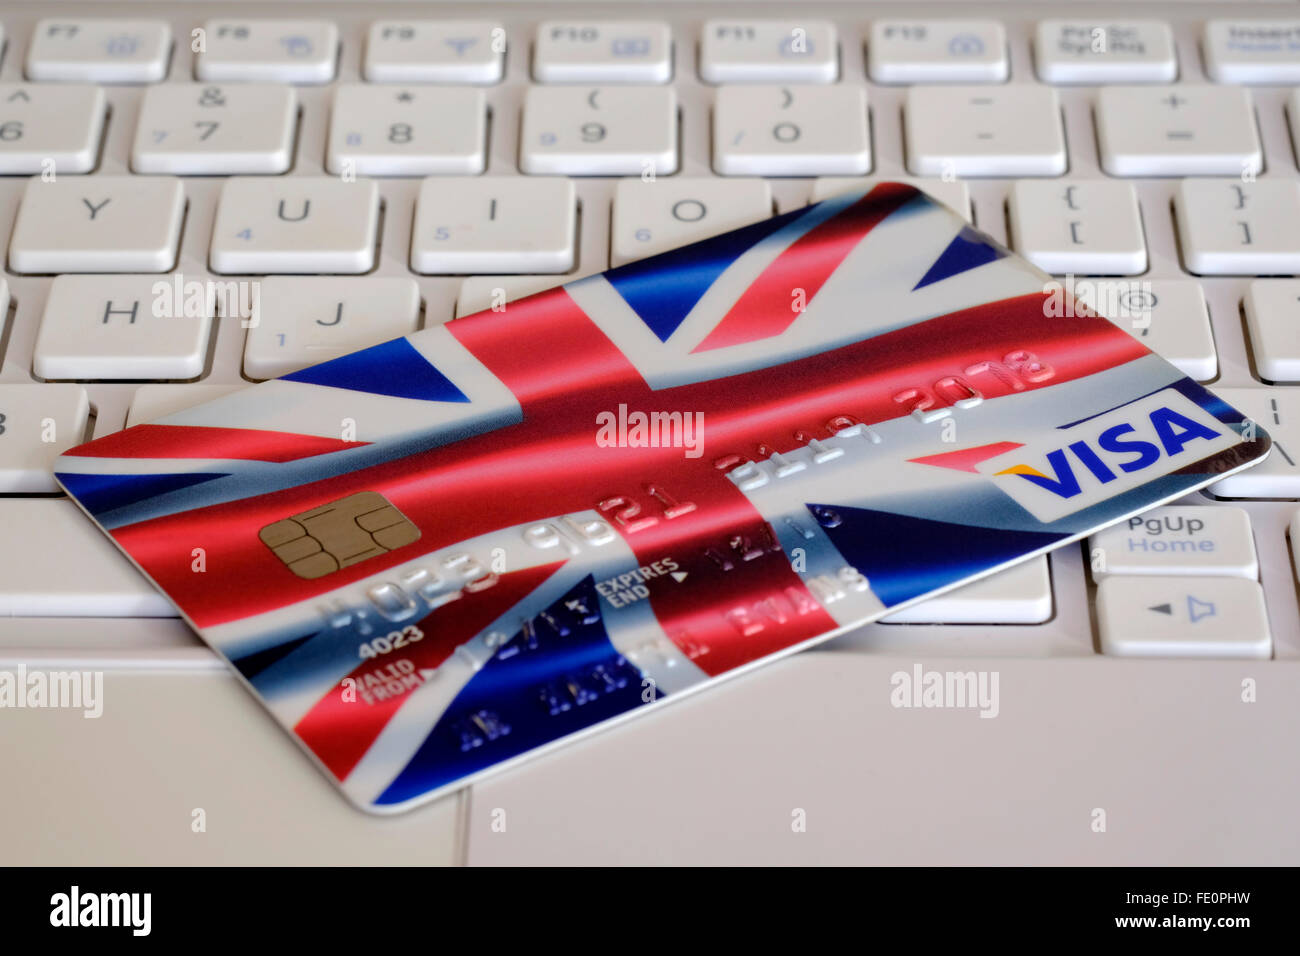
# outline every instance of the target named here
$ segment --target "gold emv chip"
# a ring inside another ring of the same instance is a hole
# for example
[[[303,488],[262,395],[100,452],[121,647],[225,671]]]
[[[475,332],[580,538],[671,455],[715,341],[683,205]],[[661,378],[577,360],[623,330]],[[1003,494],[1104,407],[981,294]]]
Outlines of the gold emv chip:
[[[269,524],[260,530],[259,537],[285,564],[294,573],[304,579],[315,579],[411,543],[420,537],[420,530],[379,492],[361,492]]]

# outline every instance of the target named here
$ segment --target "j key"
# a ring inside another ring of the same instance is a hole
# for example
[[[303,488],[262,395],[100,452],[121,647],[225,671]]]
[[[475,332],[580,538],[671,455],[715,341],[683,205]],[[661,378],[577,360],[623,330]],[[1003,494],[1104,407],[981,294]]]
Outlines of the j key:
[[[703,239],[769,217],[773,211],[770,185],[763,179],[672,178],[648,182],[637,178],[622,179],[617,185],[612,215],[611,242],[611,262],[616,266]]]
[[[1099,90],[1095,113],[1101,164],[1105,171],[1115,176],[1240,176],[1260,171],[1263,159],[1249,91],[1236,87],[1182,84],[1177,86],[1112,86]]]
[[[33,368],[37,376],[47,379],[135,380],[144,379],[190,379],[201,375],[205,364],[213,314],[213,289],[209,285],[195,303],[177,301],[171,292],[175,285],[169,278],[150,275],[88,276],[61,275],[52,283],[34,348]]]
[[[1218,360],[1205,298],[1199,282],[1192,279],[1159,279],[1155,280],[1081,280],[1073,283],[1072,290],[1078,300],[1115,323],[1187,375],[1198,381],[1209,381],[1218,375]]]
[[[1228,84],[1269,84],[1288,85],[1300,82],[1300,20],[1221,20],[1208,20],[1205,25],[1202,46],[1208,75],[1216,82]]]
[[[419,176],[437,174],[475,174],[483,172],[486,161],[486,100],[483,90],[468,88],[389,87],[364,84],[341,84],[335,88],[326,166],[330,172],[377,176]]]
[[[1278,179],[1254,181],[1185,179],[1178,184],[1174,202],[1179,237],[1185,266],[1190,272],[1206,275],[1282,275],[1300,272],[1300,182]]]
[[[1136,194],[1132,184],[1109,180],[1021,181],[1013,183],[1008,204],[1010,229],[1014,248],[1038,267],[1052,274],[1133,275],[1147,271],[1147,252]]]
[[[937,87],[919,86],[908,88],[904,114],[904,127],[909,171],[916,175],[946,178],[970,176],[1059,176],[1067,170],[1067,159],[1056,90],[1042,86],[1011,85],[1000,87]]]
[[[721,87],[717,92],[714,113],[714,170],[723,175],[777,176],[858,175],[871,171],[871,154],[867,123],[867,96],[864,88],[845,85],[825,87],[753,85]]]
[[[269,179],[238,177],[225,182],[217,209],[210,249],[211,268],[218,273],[365,273],[373,267],[379,212],[378,188],[373,180],[361,179],[351,182],[329,177],[284,177]]]
[[[947,181],[935,179],[904,177],[873,178],[851,177],[821,177],[814,181],[810,202],[819,202],[845,191],[860,189],[884,181],[908,183],[932,198],[957,212],[969,221],[973,221],[968,183],[959,180]]]
[[[251,20],[219,19],[208,21],[204,28],[205,49],[196,58],[196,78],[203,81],[255,81],[285,83],[326,83],[334,77],[339,44],[337,27],[333,23],[317,20]]]
[[[1257,371],[1263,379],[1280,382],[1300,382],[1300,280],[1272,279],[1252,281],[1244,300],[1246,321]]]
[[[874,21],[867,47],[869,75],[874,82],[888,84],[924,83],[1000,83],[1007,79],[1009,71],[1005,33],[1001,24],[994,21],[920,20],[891,20]]]
[[[142,423],[155,421],[175,413],[215,399],[245,386],[241,384],[226,384],[186,383],[182,384],[147,384],[137,388],[129,409],[125,425],[129,427]]]
[[[1239,410],[1270,434],[1274,445],[1263,462],[1243,472],[1216,482],[1208,488],[1213,495],[1231,498],[1300,498],[1300,396],[1289,388],[1216,388],[1215,393],[1231,406]]]
[[[576,193],[572,182],[562,178],[485,177],[476,179],[428,178],[422,183],[415,214],[410,260],[411,270],[424,274],[453,274],[531,272],[566,272],[573,267],[576,230]]]
[[[180,180],[170,177],[130,177],[96,176],[60,178],[47,182],[39,178],[29,179],[14,227],[9,250],[10,266],[16,273],[93,272],[164,272],[175,262],[184,209],[184,191]]]
[[[581,276],[529,275],[500,275],[496,276],[473,276],[462,281],[455,312],[457,318],[473,314],[490,309],[501,311],[511,302],[574,280]]]
[[[1101,649],[1104,654],[1129,657],[1216,658],[1270,658],[1272,643],[1262,589],[1257,582],[1237,577],[1166,577],[1121,575],[1107,578],[1098,585],[1096,604]]]
[[[85,389],[79,384],[0,384],[0,493],[54,493],[60,490],[52,475],[52,464],[57,457],[68,449],[84,441],[90,405]]]
[[[922,602],[883,618],[884,623],[937,624],[1031,624],[1046,622],[1052,616],[1052,598],[1047,559],[1041,556]]]
[[[85,85],[52,85],[0,84],[0,174],[83,173],[91,171],[96,165],[106,112],[106,100],[101,87]]]
[[[113,19],[46,19],[36,23],[27,55],[25,75],[35,81],[106,83],[150,83],[165,79],[172,45],[171,27],[164,21],[140,21]]]
[[[670,28],[664,23],[626,21],[590,22],[546,21],[539,25],[534,48],[533,75],[537,81],[547,83],[664,83],[670,79],[672,72],[672,46]]]
[[[1172,31],[1167,23],[1147,20],[1124,20],[1088,21],[1051,19],[1039,22],[1035,35],[1034,51],[1039,79],[1047,83],[1066,84],[1167,83],[1177,79],[1177,64]]]
[[[700,58],[700,75],[708,83],[834,83],[838,76],[837,34],[834,24],[817,20],[765,21],[711,20],[704,24],[701,37]]]
[[[418,326],[421,293],[415,281],[407,277],[367,277],[361,278],[307,277],[303,278],[269,277],[260,282],[258,319],[247,331],[243,366],[245,375],[254,379],[272,378],[413,332]]]
[[[1088,543],[1089,559],[1095,581],[1114,575],[1185,575],[1257,578],[1259,569],[1249,516],[1244,509],[1232,507],[1170,506],[1151,510],[1091,536]]]
[[[292,86],[269,84],[176,84],[152,85],[144,93],[132,151],[132,170],[141,173],[168,173],[180,175],[271,174],[286,172],[292,164],[294,131],[297,111],[297,94]]]
[[[527,174],[586,175],[668,175],[678,168],[676,93],[671,87],[533,87],[525,95],[520,152],[520,169]]]
[[[367,81],[385,83],[458,83],[491,84],[501,81],[506,43],[506,33],[498,23],[488,21],[385,20],[372,23],[366,48],[364,74]]]
[[[0,615],[20,617],[56,616],[113,617],[176,617],[175,608],[85,516],[74,503],[66,499],[44,499],[0,499],[0,523],[10,544],[0,551]]]

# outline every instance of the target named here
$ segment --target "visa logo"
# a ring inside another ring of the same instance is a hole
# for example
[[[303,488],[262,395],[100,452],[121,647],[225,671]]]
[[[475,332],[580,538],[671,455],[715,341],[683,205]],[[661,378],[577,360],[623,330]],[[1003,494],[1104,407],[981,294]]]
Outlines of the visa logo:
[[[1048,522],[1093,505],[1217,453],[1240,442],[1240,437],[1181,393],[1167,389],[1133,403],[1051,434],[1046,442],[1027,445],[981,463],[976,467],[1042,522]]]

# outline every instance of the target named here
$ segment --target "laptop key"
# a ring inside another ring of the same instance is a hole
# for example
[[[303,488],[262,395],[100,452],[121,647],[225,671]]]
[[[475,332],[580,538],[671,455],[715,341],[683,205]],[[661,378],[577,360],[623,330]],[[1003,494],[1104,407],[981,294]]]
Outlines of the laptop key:
[[[867,93],[863,87],[840,85],[825,87],[813,86],[736,85],[721,87],[717,92],[713,119],[714,170],[722,175],[777,176],[860,175],[870,171],[872,164],[867,122]]]
[[[1249,515],[1244,509],[1233,507],[1169,506],[1153,509],[1093,535],[1088,540],[1089,562],[1094,580],[1099,581],[1114,575],[1195,575],[1257,579],[1259,568]]]
[[[915,86],[908,89],[904,110],[904,129],[908,170],[915,175],[942,178],[1000,176],[1060,176],[1068,167],[1057,93],[1047,86],[1011,85],[1001,87]]]
[[[258,321],[247,330],[243,362],[244,375],[254,379],[272,378],[416,331],[419,322],[420,294],[417,283],[409,277],[271,277],[260,281]]]
[[[678,163],[676,91],[670,87],[638,86],[581,87],[533,86],[525,93],[519,159],[521,172],[536,175],[667,175],[677,171]]]
[[[540,83],[666,83],[672,75],[672,43],[670,28],[664,23],[626,21],[594,22],[547,21],[539,25],[534,46],[533,76]]]
[[[1149,20],[1125,20],[1087,21],[1051,19],[1040,21],[1035,32],[1034,50],[1039,78],[1044,82],[1058,84],[1168,83],[1177,78],[1177,63],[1172,32],[1167,23]]]
[[[0,526],[5,529],[7,546],[0,550],[0,615],[16,617],[177,617],[176,609],[86,517],[73,502],[65,498],[0,498]]]
[[[1300,395],[1292,388],[1216,388],[1215,393],[1231,406],[1239,410],[1269,434],[1273,442],[1271,451],[1262,462],[1245,471],[1221,480],[1209,486],[1208,491],[1213,495],[1230,498],[1300,498]]]
[[[1245,317],[1256,368],[1260,377],[1273,381],[1284,382],[1300,381],[1300,280],[1284,279],[1269,279],[1252,281],[1244,300]]]
[[[867,50],[869,76],[874,82],[886,84],[929,83],[1002,83],[1010,75],[1004,26],[995,21],[931,20],[876,20],[872,25]]]
[[[172,47],[171,27],[166,21],[110,19],[70,18],[40,20],[34,28],[27,54],[25,73],[28,79],[39,81],[101,83],[151,83],[165,79]]]
[[[239,84],[169,83],[149,87],[144,93],[132,149],[132,170],[138,173],[187,175],[274,174],[286,172],[292,164],[294,132],[297,114],[297,94],[292,86],[273,84]]]
[[[365,57],[364,74],[366,81],[380,83],[457,83],[492,84],[501,81],[507,39],[505,31],[498,23],[488,21],[384,20],[371,23]]]
[[[1253,19],[1239,21],[1219,19],[1206,21],[1202,41],[1207,73],[1217,82],[1228,84],[1271,84],[1288,85],[1300,82],[1300,20],[1272,21]]]
[[[1176,187],[1174,202],[1178,233],[1185,267],[1191,272],[1204,275],[1283,275],[1300,273],[1300,184],[1293,180],[1274,179],[1245,182],[1238,180],[1184,179]]]
[[[1132,657],[1241,658],[1266,659],[1272,655],[1272,642],[1262,588],[1256,581],[1235,577],[1160,577],[1144,575],[1119,575],[1107,578],[1098,585],[1096,605],[1101,650],[1106,655]]]
[[[0,84],[0,175],[79,173],[89,172],[96,166],[106,113],[106,100],[101,87],[86,85],[64,85]]]
[[[1077,299],[1109,319],[1193,379],[1203,382],[1212,380],[1218,373],[1218,359],[1206,302],[1200,283],[1193,279],[1085,280],[1073,282],[1072,291]]]
[[[1136,193],[1130,183],[1101,180],[1019,181],[1013,183],[1008,202],[1010,230],[1015,250],[1045,271],[1053,274],[1130,275],[1146,272],[1148,257]]]
[[[1174,86],[1108,86],[1098,91],[1095,115],[1100,160],[1104,171],[1115,176],[1251,176],[1262,169],[1262,154],[1250,92],[1237,87],[1182,84]]]
[[[898,624],[1036,624],[1051,619],[1053,604],[1047,558],[1040,556],[884,617],[882,622]]]
[[[185,205],[182,182],[174,177],[97,176],[89,177],[60,177],[49,182],[35,176],[26,185],[8,250],[11,270],[22,273],[101,272],[165,272],[175,263]]]
[[[326,164],[329,173],[374,176],[418,176],[438,174],[474,175],[483,172],[486,162],[486,99],[482,89],[462,88],[392,87],[363,84],[341,84],[335,87]]]
[[[769,217],[772,213],[771,186],[763,179],[672,178],[647,182],[635,177],[618,181],[613,206],[611,232],[611,266],[618,266],[721,233]]]
[[[238,177],[226,181],[219,200],[210,247],[210,265],[217,273],[365,273],[373,267],[379,214],[378,187],[372,179],[344,180],[337,177],[278,177],[273,179]]]
[[[209,285],[196,315],[188,299],[176,303],[171,278],[152,275],[125,275],[103,276],[62,275],[53,279],[33,351],[33,370],[40,378],[94,380],[190,379],[203,373],[212,323],[214,291]]]
[[[231,82],[324,83],[334,78],[339,44],[338,30],[335,24],[320,20],[257,20],[217,19],[208,21],[203,28],[204,49],[198,54],[195,63],[195,78],[204,81]]]
[[[572,182],[564,178],[487,177],[470,179],[432,177],[422,183],[416,207],[410,258],[410,269],[421,274],[488,274],[568,271],[574,265],[576,229],[576,191]]]
[[[703,25],[700,48],[700,76],[707,83],[834,83],[838,76],[838,42],[835,24],[819,20],[710,20]]]
[[[51,465],[59,455],[84,440],[89,411],[87,392],[80,384],[0,384],[0,494],[29,494],[54,493],[60,490],[51,473]]]
[[[240,388],[246,387],[246,383],[232,384],[211,384],[204,383],[165,384],[146,384],[137,388],[131,402],[126,419],[126,427],[154,421],[184,410],[213,400]]]

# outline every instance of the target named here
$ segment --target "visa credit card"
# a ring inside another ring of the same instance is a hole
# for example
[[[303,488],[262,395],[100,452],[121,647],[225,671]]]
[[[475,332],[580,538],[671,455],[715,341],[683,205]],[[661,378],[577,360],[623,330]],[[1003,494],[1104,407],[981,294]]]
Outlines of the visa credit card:
[[[661,707],[713,682],[1070,542],[1262,460],[1269,437],[1114,323],[1069,300],[1049,278],[910,186],[886,182],[312,367],[77,447],[56,462],[61,485],[160,589],[358,807],[395,812],[587,731]]]

